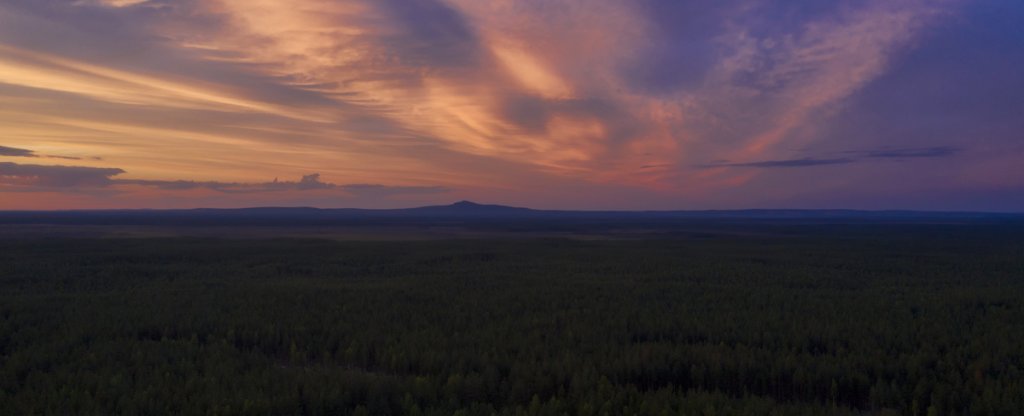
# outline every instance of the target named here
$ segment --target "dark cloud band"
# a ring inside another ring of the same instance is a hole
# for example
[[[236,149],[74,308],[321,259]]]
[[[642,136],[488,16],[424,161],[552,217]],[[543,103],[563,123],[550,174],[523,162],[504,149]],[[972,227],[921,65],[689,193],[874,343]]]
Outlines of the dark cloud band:
[[[0,156],[19,157],[38,157],[33,151],[25,149],[13,148],[12,147],[0,146]]]
[[[722,161],[701,165],[702,168],[728,167],[767,168],[794,168],[849,164],[858,163],[875,159],[892,159],[896,160],[911,159],[940,158],[952,157],[960,153],[963,149],[947,146],[939,146],[937,147],[886,149],[880,149],[865,151],[853,151],[841,152],[852,156],[836,158],[808,158],[746,162],[733,163],[726,161]]]
[[[84,191],[122,186],[141,186],[167,191],[181,191],[204,189],[225,193],[256,193],[290,191],[334,190],[358,196],[372,196],[383,197],[404,194],[429,194],[450,192],[449,188],[437,186],[392,186],[376,184],[336,184],[321,181],[319,174],[304,175],[299,181],[274,181],[260,183],[170,180],[114,179],[126,171],[120,169],[54,165],[27,165],[4,162],[0,164],[0,186],[5,185],[11,186],[21,191],[71,190]]]

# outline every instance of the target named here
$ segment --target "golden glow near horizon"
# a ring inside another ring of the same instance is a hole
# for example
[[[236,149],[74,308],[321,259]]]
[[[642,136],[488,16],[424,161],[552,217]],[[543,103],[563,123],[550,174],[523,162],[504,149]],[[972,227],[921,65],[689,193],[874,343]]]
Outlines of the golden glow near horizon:
[[[879,0],[804,16],[789,27],[764,27],[763,7],[727,2],[685,7],[667,2],[644,5],[618,0],[497,1],[453,0],[382,1],[364,0],[213,0],[181,3],[138,0],[85,0],[47,4],[18,0],[0,7],[0,209],[283,205],[400,206],[469,198],[522,205],[639,208],[695,208],[799,203],[809,191],[839,191],[904,171],[899,163],[858,163],[869,158],[923,162],[961,151],[959,143],[848,141],[859,133],[832,130],[854,98],[893,69],[900,53],[914,49],[928,31],[942,27],[962,6],[961,1]],[[954,175],[910,173],[906,187],[931,186]],[[771,167],[803,167],[825,165],[842,174],[809,176]],[[1011,154],[1002,149],[982,160],[988,165],[1004,166]],[[961,173],[963,187],[985,180]],[[680,26],[658,21],[675,12]],[[899,193],[897,185],[878,192]]]

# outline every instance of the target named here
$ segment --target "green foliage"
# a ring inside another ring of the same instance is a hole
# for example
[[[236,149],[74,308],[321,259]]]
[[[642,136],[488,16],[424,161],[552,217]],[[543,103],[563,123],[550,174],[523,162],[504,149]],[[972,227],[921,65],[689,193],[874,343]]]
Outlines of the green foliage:
[[[947,228],[820,232],[634,241],[511,240],[392,242],[339,242],[312,240],[117,239],[0,241],[0,414],[156,414],[551,415],[813,415],[820,414],[1011,415],[1024,406],[1024,240],[1018,234]]]

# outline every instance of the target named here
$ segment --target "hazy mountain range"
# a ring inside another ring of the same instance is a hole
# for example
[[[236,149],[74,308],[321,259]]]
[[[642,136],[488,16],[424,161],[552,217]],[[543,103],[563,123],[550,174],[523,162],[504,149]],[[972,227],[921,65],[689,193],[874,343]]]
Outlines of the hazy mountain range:
[[[554,221],[616,221],[635,222],[717,219],[797,221],[801,220],[844,221],[881,220],[879,221],[1024,220],[1024,214],[1013,213],[959,212],[829,210],[762,209],[742,210],[662,211],[591,211],[543,210],[461,201],[453,204],[400,209],[323,209],[304,207],[267,207],[232,209],[134,210],[6,211],[0,211],[0,224],[125,224],[206,225],[347,224],[391,222],[400,223],[418,222],[509,221],[549,220]]]

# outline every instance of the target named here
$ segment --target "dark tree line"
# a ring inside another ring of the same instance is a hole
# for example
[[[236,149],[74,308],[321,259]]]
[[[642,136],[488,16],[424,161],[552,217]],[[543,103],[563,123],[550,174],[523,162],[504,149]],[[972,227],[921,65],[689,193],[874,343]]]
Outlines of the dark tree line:
[[[0,414],[121,414],[700,415],[780,414],[1014,415],[1024,407],[1024,259],[1022,234],[950,227],[850,232],[815,232],[634,241],[504,240],[398,242],[339,242],[308,240],[125,239],[0,241]]]

